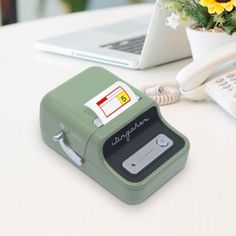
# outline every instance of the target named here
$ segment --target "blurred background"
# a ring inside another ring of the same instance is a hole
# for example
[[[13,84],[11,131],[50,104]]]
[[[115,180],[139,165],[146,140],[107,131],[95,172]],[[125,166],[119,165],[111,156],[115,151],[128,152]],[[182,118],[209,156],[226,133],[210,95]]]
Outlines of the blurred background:
[[[144,3],[148,3],[155,2],[155,0],[0,0],[0,25],[5,25],[13,23],[27,21],[36,19],[40,18],[64,14],[72,12],[104,8],[124,5],[131,4]]]

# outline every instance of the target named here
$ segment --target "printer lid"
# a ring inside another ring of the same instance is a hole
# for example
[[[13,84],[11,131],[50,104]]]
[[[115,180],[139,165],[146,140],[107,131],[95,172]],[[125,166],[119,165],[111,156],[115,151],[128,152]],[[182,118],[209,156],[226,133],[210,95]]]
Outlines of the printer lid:
[[[50,92],[44,97],[41,108],[47,107],[46,110],[53,114],[53,117],[65,125],[66,137],[73,148],[83,157],[87,143],[92,135],[100,128],[93,123],[97,119],[97,115],[94,112],[84,105],[87,102],[92,98],[103,91],[116,82],[121,80],[111,73],[102,68],[98,67],[93,67],[88,69],[77,75],[68,81],[64,83]],[[45,128],[52,130],[49,132],[56,132],[52,126],[53,125],[49,125]],[[43,125],[51,122],[41,121]],[[44,117],[41,119],[45,119]]]

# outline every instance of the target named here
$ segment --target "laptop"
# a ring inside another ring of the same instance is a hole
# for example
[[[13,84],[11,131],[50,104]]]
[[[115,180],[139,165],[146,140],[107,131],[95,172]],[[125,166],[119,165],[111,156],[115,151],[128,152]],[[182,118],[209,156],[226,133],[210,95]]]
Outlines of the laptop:
[[[87,60],[133,69],[144,69],[189,57],[191,56],[191,52],[187,37],[184,29],[175,30],[166,25],[167,13],[162,9],[161,9],[156,2],[152,16],[141,16],[116,23],[107,25],[97,28],[88,29],[80,31],[64,34],[58,36],[45,39],[35,42],[36,49],[51,53]]]

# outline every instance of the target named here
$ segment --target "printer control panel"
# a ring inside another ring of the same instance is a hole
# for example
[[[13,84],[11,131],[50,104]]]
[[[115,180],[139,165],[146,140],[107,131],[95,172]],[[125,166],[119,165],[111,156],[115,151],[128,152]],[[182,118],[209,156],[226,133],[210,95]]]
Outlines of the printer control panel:
[[[166,125],[159,116],[158,111],[156,107],[151,107],[133,120],[107,139],[103,146],[103,154],[106,162],[119,174],[127,180],[133,182],[139,182],[143,180],[167,161],[171,158],[185,146],[185,140]]]
[[[133,174],[137,174],[157,158],[163,153],[169,149],[173,144],[173,141],[164,134],[159,134],[158,136],[153,139],[139,150],[136,152],[123,162],[123,167],[128,171]]]

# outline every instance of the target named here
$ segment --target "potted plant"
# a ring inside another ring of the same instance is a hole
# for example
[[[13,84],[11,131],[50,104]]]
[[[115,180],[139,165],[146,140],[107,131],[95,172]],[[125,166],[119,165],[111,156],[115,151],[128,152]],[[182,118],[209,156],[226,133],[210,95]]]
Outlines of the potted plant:
[[[201,58],[206,53],[213,50],[218,47],[222,46],[232,41],[236,40],[236,0],[177,0],[162,0],[160,4],[172,14],[167,18],[167,25],[171,26],[171,27],[176,29],[179,25],[180,22],[187,27],[187,33],[190,43],[194,60]]]

